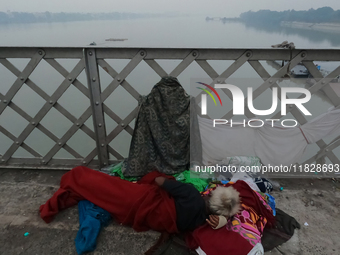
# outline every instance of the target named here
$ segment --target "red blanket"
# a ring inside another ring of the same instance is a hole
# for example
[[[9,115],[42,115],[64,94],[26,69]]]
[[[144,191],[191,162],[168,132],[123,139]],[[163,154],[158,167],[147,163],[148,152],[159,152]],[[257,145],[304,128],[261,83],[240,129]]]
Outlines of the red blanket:
[[[203,251],[208,255],[220,255],[224,254],[237,255],[244,255],[248,254],[253,247],[250,243],[239,234],[233,231],[229,231],[224,227],[215,230],[210,227],[212,226],[206,224],[196,229],[193,233],[187,235],[186,240],[188,247],[192,249],[196,249],[199,245]]]
[[[42,219],[47,223],[51,222],[53,218],[59,211],[75,205],[81,200],[87,200],[104,209],[111,213],[114,218],[120,223],[131,226],[137,231],[145,231],[151,229],[162,232],[165,231],[170,233],[174,233],[178,232],[176,224],[176,211],[174,201],[165,190],[157,186],[154,182],[155,177],[162,176],[172,178],[158,172],[153,172],[146,175],[137,183],[133,183],[82,166],[73,169],[62,176],[59,190],[43,205],[41,205],[39,210]]]
[[[229,230],[225,227],[215,230],[211,228],[208,224],[204,224],[206,225],[200,227],[187,236],[187,244],[190,248],[195,249],[200,246],[204,252],[208,255],[226,254],[239,255],[245,255],[249,253],[253,247],[241,234],[233,231]],[[268,225],[271,226],[275,223],[275,218],[270,210],[268,210],[260,200],[256,193],[243,181],[238,181],[233,184],[228,183],[226,186],[232,185],[240,194],[241,202],[249,207],[253,208],[258,215],[265,217]]]

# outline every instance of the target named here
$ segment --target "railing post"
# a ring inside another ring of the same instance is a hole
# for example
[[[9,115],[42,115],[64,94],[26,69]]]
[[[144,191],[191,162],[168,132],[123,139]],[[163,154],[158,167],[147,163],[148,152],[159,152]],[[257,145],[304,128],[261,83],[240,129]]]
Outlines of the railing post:
[[[85,63],[85,67],[90,94],[90,98],[92,111],[92,115],[94,127],[96,138],[96,143],[98,155],[99,165],[100,168],[108,165],[108,157],[109,159],[108,150],[106,139],[106,132],[104,115],[103,108],[103,103],[101,97],[101,92],[100,79],[98,70],[98,66],[96,56],[96,50],[92,48],[85,48],[84,51]]]

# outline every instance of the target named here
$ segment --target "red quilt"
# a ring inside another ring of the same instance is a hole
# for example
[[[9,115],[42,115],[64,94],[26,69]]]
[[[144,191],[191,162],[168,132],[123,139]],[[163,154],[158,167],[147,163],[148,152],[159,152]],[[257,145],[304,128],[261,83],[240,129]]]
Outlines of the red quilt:
[[[56,214],[62,210],[75,205],[81,200],[87,200],[104,209],[111,213],[112,217],[116,219],[119,223],[132,226],[137,231],[145,231],[151,229],[162,232],[174,233],[178,232],[176,224],[176,210],[173,198],[164,190],[156,185],[154,181],[155,177],[162,176],[172,178],[158,172],[152,172],[143,177],[139,182],[133,183],[82,166],[79,166],[64,174],[61,179],[60,187],[50,199],[43,205],[39,209],[41,218],[47,223],[51,222]]]

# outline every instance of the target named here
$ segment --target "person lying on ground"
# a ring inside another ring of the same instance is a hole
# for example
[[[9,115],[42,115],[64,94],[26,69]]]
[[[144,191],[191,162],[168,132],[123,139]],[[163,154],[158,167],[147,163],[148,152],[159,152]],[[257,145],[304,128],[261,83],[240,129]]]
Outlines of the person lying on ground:
[[[148,174],[136,183],[132,183],[125,180],[96,171],[83,166],[79,166],[64,174],[61,179],[60,187],[46,203],[40,206],[39,210],[42,218],[46,223],[51,222],[56,214],[62,210],[77,204],[80,200],[87,200],[109,212],[120,224],[129,225],[133,227],[136,231],[145,231],[151,229],[161,232],[176,233],[180,232],[191,231],[207,222],[214,228],[222,227],[227,221],[230,212],[234,212],[239,205],[239,201],[238,197],[228,198],[228,194],[215,193],[218,197],[212,200],[213,194],[204,198],[192,185],[179,182],[172,177],[156,171]],[[218,211],[224,211],[226,217],[216,215]],[[228,200],[231,204],[226,207]],[[214,204],[209,202],[214,200]]]
[[[240,205],[239,193],[231,187],[219,187],[208,196],[202,197],[200,193],[190,184],[186,184],[165,178],[166,177],[156,177],[155,180],[156,184],[164,189],[174,198],[175,202],[178,229],[181,231],[193,230],[206,222],[213,228],[216,229],[220,228],[226,224],[228,218],[239,212],[241,208]]]

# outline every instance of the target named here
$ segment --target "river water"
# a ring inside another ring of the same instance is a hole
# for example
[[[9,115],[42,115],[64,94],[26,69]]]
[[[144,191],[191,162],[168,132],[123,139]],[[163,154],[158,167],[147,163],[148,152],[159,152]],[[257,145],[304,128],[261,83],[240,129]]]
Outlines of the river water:
[[[340,48],[340,34],[289,28],[283,28],[272,26],[250,26],[242,23],[228,22],[224,24],[219,21],[206,21],[204,17],[180,17],[178,18],[161,18],[126,20],[88,21],[60,23],[18,24],[4,25],[0,25],[0,33],[1,35],[0,46],[85,46],[94,41],[98,46],[111,47],[121,46],[132,47],[185,47],[194,48],[198,47],[239,48],[266,48],[273,44],[276,44],[286,40],[294,42],[297,48]],[[104,42],[109,38],[126,38],[129,40],[122,42]]]
[[[172,47],[195,48],[268,48],[272,45],[285,41],[294,42],[297,48],[312,49],[340,49],[340,34],[290,28],[284,28],[272,26],[252,26],[234,22],[206,21],[204,17],[178,17],[176,18],[160,18],[128,20],[87,21],[79,22],[57,23],[22,24],[0,25],[0,46],[36,46],[43,47],[52,46],[63,47],[86,46],[93,42],[99,47]],[[142,95],[148,94],[154,84],[161,78],[143,61],[128,77],[127,81]],[[32,74],[30,78],[49,95],[53,93],[64,78],[43,61]],[[137,101],[120,86],[104,103],[118,114],[121,118],[125,118],[131,110],[137,106]],[[25,84],[12,101],[27,112],[30,116],[34,116],[46,102]],[[70,87],[58,102],[77,118],[84,112],[89,105],[89,100],[74,87]],[[40,123],[58,137],[61,138],[72,124],[53,108]],[[8,107],[0,117],[0,124],[17,137],[29,123]],[[44,156],[55,143],[39,131],[35,129],[25,142]],[[95,142],[80,130],[79,132],[67,143],[84,157],[95,147]],[[190,93],[190,82],[194,79],[208,77],[196,63],[194,63],[178,77],[184,88]],[[306,119],[312,119],[327,110],[331,105],[325,96],[317,93],[306,106],[313,116]],[[124,131],[109,144],[123,155],[127,156],[131,136]],[[6,94],[16,77],[0,64],[0,74],[1,80],[0,93]],[[245,78],[250,79],[259,77],[247,62],[243,67],[233,74],[232,78]],[[254,101],[255,107],[267,109],[271,106],[270,90],[265,94]],[[233,61],[208,61],[218,73],[223,72]],[[4,154],[13,142],[0,132],[0,154]],[[157,61],[169,73],[181,61],[177,60],[167,61]],[[113,80],[100,68],[102,90]],[[19,70],[23,69],[29,60],[25,59],[9,59]],[[107,60],[118,72],[127,64],[127,60],[114,61]],[[77,60],[58,60],[68,71],[72,70]],[[302,161],[314,155],[319,149],[315,144],[307,148],[306,154]],[[326,71],[332,71],[340,63],[324,63],[318,63]],[[106,115],[108,134],[118,125]],[[55,157],[60,158],[74,158],[62,148]],[[275,74],[276,68],[269,63],[261,62],[270,74]],[[13,155],[19,157],[30,157],[29,153],[21,148]],[[110,38],[126,38],[129,40],[110,42],[104,40]],[[84,72],[78,78],[86,87],[86,77]],[[92,118],[85,123],[92,130]],[[296,82],[297,86],[305,87],[304,82]],[[325,141],[330,141],[335,137],[328,137]],[[340,155],[339,147],[335,154]],[[133,121],[129,126],[134,127]]]

